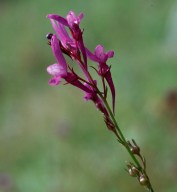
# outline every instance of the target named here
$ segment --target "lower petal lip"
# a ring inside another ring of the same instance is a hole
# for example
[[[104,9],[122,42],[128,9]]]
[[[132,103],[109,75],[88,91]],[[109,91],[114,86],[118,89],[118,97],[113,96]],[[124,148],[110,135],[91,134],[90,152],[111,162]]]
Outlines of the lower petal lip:
[[[55,76],[64,76],[68,73],[67,72],[63,67],[58,64],[53,64],[47,67],[47,71],[50,75]]]

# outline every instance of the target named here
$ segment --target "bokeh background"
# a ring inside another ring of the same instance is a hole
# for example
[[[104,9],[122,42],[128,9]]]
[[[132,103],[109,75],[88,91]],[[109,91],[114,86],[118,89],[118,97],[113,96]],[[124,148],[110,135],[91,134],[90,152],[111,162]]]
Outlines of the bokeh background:
[[[49,32],[53,32],[50,22],[45,16],[49,13],[57,13],[64,16],[72,9],[77,13],[84,12],[85,17],[81,25],[84,30],[85,43],[92,51],[97,44],[103,44],[107,50],[115,49],[115,57],[108,62],[112,65],[112,73],[117,92],[116,114],[119,124],[127,138],[134,138],[141,147],[142,152],[146,157],[149,175],[156,191],[167,192],[177,192],[177,186],[177,91],[177,0],[98,0],[82,1],[52,0],[48,1],[36,0],[24,1],[0,0],[0,7],[0,192],[88,192],[92,191],[103,192],[112,192],[145,191],[134,178],[129,177],[125,171],[125,161],[131,160],[126,151],[119,145],[114,136],[105,127],[102,116],[95,108],[92,102],[83,102],[83,93],[70,86],[64,86],[52,87],[48,86],[49,76],[46,72],[46,67],[55,62],[54,58],[44,36]]]

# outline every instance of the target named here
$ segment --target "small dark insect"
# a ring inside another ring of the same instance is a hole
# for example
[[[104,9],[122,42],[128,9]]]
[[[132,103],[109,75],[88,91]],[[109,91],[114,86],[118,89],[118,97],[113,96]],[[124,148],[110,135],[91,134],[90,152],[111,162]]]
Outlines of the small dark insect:
[[[51,45],[51,39],[53,35],[52,33],[48,33],[46,36],[46,37],[48,40],[48,45]]]
[[[47,39],[50,40],[51,40],[51,39],[53,35],[52,33],[48,33],[46,36]]]

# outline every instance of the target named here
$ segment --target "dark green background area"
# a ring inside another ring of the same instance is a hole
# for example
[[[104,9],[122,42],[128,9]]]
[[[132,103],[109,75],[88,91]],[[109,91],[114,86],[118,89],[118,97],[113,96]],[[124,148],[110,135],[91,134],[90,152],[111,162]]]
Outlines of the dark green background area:
[[[173,0],[97,0],[83,1],[75,0],[71,1],[57,0],[44,1],[38,0],[24,1],[20,0],[16,1],[0,1],[0,192],[130,192],[134,191],[138,192],[145,191],[134,178],[129,177],[125,170],[125,162],[131,161],[129,155],[118,143],[114,135],[109,132],[104,124],[102,115],[96,109],[92,103],[83,101],[83,93],[70,85],[53,87],[48,86],[49,76],[45,70],[48,65],[55,63],[55,59],[45,37],[48,32],[53,32],[50,22],[45,16],[50,13],[55,13],[64,16],[72,9],[77,13],[84,12],[85,16],[80,28],[84,28],[84,37],[86,46],[93,51],[97,44],[103,44],[106,50],[114,49],[115,57],[109,60],[116,89],[116,117],[123,132],[128,139],[134,138],[141,147],[142,153],[146,156],[148,172],[155,190],[162,192],[177,192],[176,180],[177,176],[177,142],[176,138],[177,132],[177,114],[173,114],[167,109],[165,97],[172,90],[177,88],[177,2]]]

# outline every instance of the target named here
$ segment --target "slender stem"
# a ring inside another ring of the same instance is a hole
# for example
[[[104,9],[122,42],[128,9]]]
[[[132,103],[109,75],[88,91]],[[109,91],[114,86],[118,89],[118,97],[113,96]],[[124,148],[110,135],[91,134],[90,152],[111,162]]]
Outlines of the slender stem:
[[[123,139],[124,145],[126,148],[128,152],[132,158],[133,160],[136,164],[139,169],[142,169],[140,164],[133,153],[131,151],[127,144],[126,140],[122,132],[119,127],[117,122],[111,110],[107,101],[102,95],[99,91],[99,95],[102,99],[107,109],[108,110],[111,117],[115,125],[118,132],[121,137],[122,141]]]
[[[103,96],[99,90],[97,88],[98,93],[105,105],[112,119],[119,134],[123,142],[123,144],[126,148],[131,157],[135,163],[138,169],[145,173],[147,175],[145,170],[144,170],[135,156],[132,152],[127,144],[127,142],[119,126],[118,125],[118,124],[110,107],[107,101]],[[154,192],[153,188],[152,187],[151,183],[148,184],[150,184],[149,188],[150,192]]]
[[[119,126],[118,125],[118,124],[110,107],[107,101],[106,97],[104,97],[98,88],[93,79],[88,70],[86,69],[85,68],[84,64],[81,59],[77,60],[79,61],[80,66],[85,74],[87,79],[92,86],[93,87],[96,89],[98,94],[104,103],[110,115],[115,126],[118,133],[119,133],[118,136],[120,136],[121,140],[122,140],[122,144],[127,150],[129,154],[133,160],[139,170],[146,175],[146,170],[142,168],[141,164],[139,162],[136,157],[130,149],[130,147],[129,147],[125,138]],[[154,192],[154,191],[150,182],[149,180],[149,186],[148,188],[150,192]],[[103,86],[104,92],[105,94],[105,85],[103,81]],[[115,134],[117,135],[116,131]],[[79,79],[82,80],[84,79]]]

